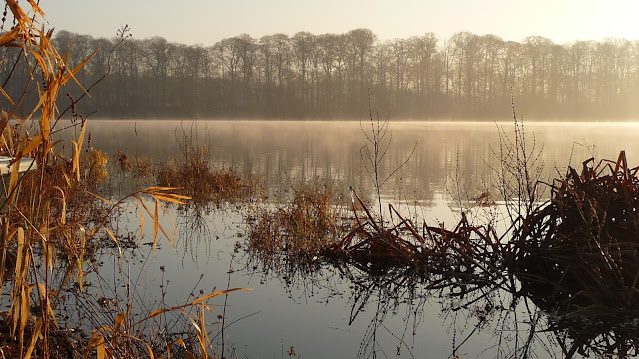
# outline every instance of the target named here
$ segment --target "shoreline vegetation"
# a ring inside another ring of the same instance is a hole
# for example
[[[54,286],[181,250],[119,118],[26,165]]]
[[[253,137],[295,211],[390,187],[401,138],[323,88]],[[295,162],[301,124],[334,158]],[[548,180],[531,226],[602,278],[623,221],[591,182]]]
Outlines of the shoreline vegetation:
[[[3,174],[0,213],[0,294],[3,299],[3,309],[0,313],[0,355],[4,358],[109,358],[172,357],[172,353],[179,357],[213,358],[232,349],[224,349],[224,334],[210,338],[206,314],[214,308],[210,301],[241,289],[231,288],[188,294],[186,302],[152,309],[135,300],[137,288],[125,285],[126,293],[112,298],[100,297],[87,279],[96,269],[97,248],[112,249],[114,258],[122,262],[128,234],[119,233],[116,224],[123,207],[134,206],[141,215],[140,220],[150,218],[152,254],[161,240],[171,242],[172,238],[160,219],[160,206],[185,205],[192,198],[176,192],[179,188],[154,185],[137,189],[119,198],[106,198],[100,192],[100,186],[108,179],[108,156],[90,146],[90,137],[87,133],[88,122],[75,105],[107,76],[82,85],[76,77],[85,65],[97,56],[95,52],[87,54],[76,66],[70,67],[51,41],[52,31],[45,29],[44,12],[34,0],[22,7],[16,0],[5,0],[5,8],[10,15],[2,19],[14,24],[11,29],[0,34],[0,48],[15,50],[17,56],[4,84],[18,81],[23,85],[20,93],[0,92],[3,99],[0,121],[0,154],[13,158],[8,175]],[[59,131],[76,131],[72,141],[60,143],[52,138]],[[19,172],[19,159],[28,158],[35,164],[25,172]],[[179,325],[180,331],[158,335],[158,328]],[[65,91],[73,83],[84,91],[75,97]],[[115,48],[121,45],[128,36],[126,26],[119,33]],[[64,94],[70,98],[71,105],[59,108],[57,99]],[[82,310],[70,316],[65,306],[79,304]],[[74,118],[69,126],[62,126],[60,120],[67,113]],[[122,267],[114,269],[113,277],[127,278]],[[137,172],[146,174],[147,165],[136,160]],[[225,171],[226,177],[233,183],[238,182],[232,171]],[[26,96],[34,93],[38,95],[36,102],[25,101]],[[138,242],[144,235],[142,222]],[[210,170],[204,166],[198,175]]]
[[[326,268],[333,268],[355,285],[351,322],[364,306],[377,298],[387,305],[377,306],[377,313],[382,317],[397,310],[399,303],[419,301],[415,291],[439,293],[440,298],[450,298],[455,303],[452,310],[466,309],[475,311],[477,323],[474,331],[493,322],[496,328],[512,328],[518,320],[515,307],[537,308],[523,317],[532,325],[513,334],[514,347],[503,346],[516,357],[534,351],[537,333],[547,332],[565,358],[594,355],[624,358],[639,354],[639,306],[636,302],[638,247],[636,236],[639,219],[639,167],[631,167],[623,150],[617,160],[585,159],[580,172],[569,165],[565,174],[546,184],[540,176],[543,165],[540,156],[542,150],[514,114],[515,120],[514,136],[500,130],[500,144],[492,150],[500,160],[500,165],[494,169],[497,182],[490,190],[498,192],[502,204],[498,206],[489,191],[460,204],[460,221],[452,228],[440,223],[432,226],[424,219],[397,208],[389,202],[386,209],[363,201],[351,188],[350,203],[335,198],[335,191],[329,186],[306,185],[296,190],[291,202],[257,209],[249,214],[245,246],[254,268],[286,278],[286,283],[304,282]],[[420,304],[408,307],[418,317]],[[549,199],[542,201],[544,189],[552,192]],[[359,348],[369,346],[366,337]],[[377,329],[375,320],[369,326]],[[457,355],[455,344],[451,355]],[[384,133],[384,123],[379,128]]]
[[[115,261],[122,259],[125,236],[115,228],[120,210],[132,205],[141,215],[139,241],[144,235],[144,218],[149,219],[150,255],[154,255],[160,241],[174,242],[159,217],[163,206],[195,206],[237,201],[247,206],[245,222],[247,234],[234,250],[245,249],[258,269],[284,274],[289,282],[296,274],[306,278],[323,267],[332,266],[350,283],[354,301],[349,323],[372,301],[377,300],[377,310],[360,347],[360,356],[376,355],[375,337],[385,318],[399,302],[411,306],[420,290],[454,301],[451,311],[470,309],[478,321],[470,335],[492,323],[499,329],[499,343],[515,342],[508,350],[515,357],[528,357],[538,336],[545,331],[565,357],[594,354],[624,357],[639,354],[639,243],[636,238],[639,220],[639,167],[630,166],[623,151],[616,161],[586,159],[580,170],[570,167],[552,183],[543,183],[541,148],[515,113],[511,95],[514,133],[498,126],[499,142],[492,150],[499,163],[493,168],[495,184],[465,208],[459,186],[460,219],[453,229],[406,214],[392,204],[382,203],[380,189],[400,168],[383,173],[381,165],[392,140],[388,121],[372,113],[369,93],[366,100],[370,121],[360,123],[365,142],[360,154],[376,191],[371,202],[361,199],[352,187],[348,199],[328,184],[308,183],[294,190],[289,203],[275,203],[260,197],[254,179],[242,178],[231,168],[212,168],[205,158],[208,150],[184,136],[180,145],[182,158],[154,165],[146,158],[115,154],[114,162],[125,175],[154,182],[119,198],[106,198],[99,189],[109,176],[109,156],[90,147],[87,133],[88,121],[76,104],[91,90],[90,106],[112,106],[106,100],[115,82],[127,97],[136,83],[130,73],[122,83],[123,70],[111,59],[128,59],[121,51],[136,51],[125,26],[110,49],[93,52],[90,48],[70,66],[60,51],[70,51],[44,27],[44,11],[32,0],[24,9],[16,0],[4,0],[16,24],[0,36],[0,48],[17,54],[5,84],[23,84],[1,92],[0,153],[17,159],[32,158],[38,167],[21,174],[15,161],[9,174],[2,177],[0,279],[1,296],[8,298],[8,309],[0,313],[0,356],[23,359],[34,358],[236,358],[239,354],[225,342],[227,295],[244,289],[230,287],[230,274],[227,288],[189,293],[185,302],[150,308],[136,300],[136,287],[128,284],[116,299],[95,296],[86,278],[93,272],[97,248],[109,242]],[[347,33],[352,52],[351,92],[365,94],[366,59],[375,42],[374,34],[362,29]],[[539,38],[530,38],[523,45],[461,32],[450,45],[477,48],[489,40],[507,46],[548,46],[555,51],[573,51],[598,44],[579,44],[559,48]],[[475,110],[477,96],[489,94],[478,90],[480,82],[465,80],[457,82],[462,111]],[[311,102],[315,93],[304,81],[314,76],[307,59],[299,63],[303,81],[294,81],[294,93]],[[78,327],[71,329],[61,309],[70,298],[86,306]],[[67,152],[51,137],[59,131],[72,128],[78,131]],[[530,87],[521,85],[524,95],[541,93],[543,99],[548,79],[533,77]],[[239,44],[250,40],[243,36],[222,42],[222,56]],[[304,32],[286,40],[298,47],[316,38]],[[425,46],[436,57],[436,39],[428,37],[409,40]],[[237,82],[252,83],[238,73],[248,70],[246,52],[237,64]],[[252,97],[238,85],[230,94],[249,101]],[[69,113],[74,119],[68,128],[60,127],[60,119]],[[162,54],[167,43],[156,38],[150,42]],[[417,91],[427,91],[431,79],[422,77]],[[525,305],[528,316],[518,318],[516,308]],[[453,336],[452,358],[468,338],[457,345]],[[568,88],[552,87],[556,99]],[[522,320],[531,324],[526,331],[517,330]],[[115,76],[96,75],[94,66]],[[401,43],[389,44],[391,50],[402,50]],[[68,94],[69,107],[57,100]],[[220,307],[215,320],[206,316]],[[121,267],[112,276],[127,276]],[[544,191],[551,191],[550,199],[542,201]],[[377,106],[391,99],[375,98]],[[398,90],[405,90],[401,74]],[[348,111],[358,111],[356,100]],[[212,304],[215,299],[223,299],[223,305]],[[298,355],[291,346],[288,357]],[[414,148],[402,164],[410,161]]]

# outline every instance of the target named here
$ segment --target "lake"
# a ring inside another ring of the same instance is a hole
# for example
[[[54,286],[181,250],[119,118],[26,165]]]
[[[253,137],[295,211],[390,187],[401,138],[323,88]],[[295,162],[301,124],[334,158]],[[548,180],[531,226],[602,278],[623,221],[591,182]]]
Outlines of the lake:
[[[527,340],[529,324],[524,305],[513,308],[519,317],[485,319],[477,307],[455,308],[462,303],[457,299],[422,290],[416,284],[412,293],[396,295],[401,290],[389,283],[386,293],[376,280],[326,265],[314,272],[281,273],[266,271],[235,243],[242,243],[246,234],[245,218],[246,210],[242,205],[230,204],[195,217],[193,213],[168,207],[161,212],[164,226],[174,229],[177,244],[173,246],[163,240],[156,254],[147,244],[126,251],[122,262],[105,250],[101,258],[103,262],[92,275],[96,293],[108,298],[119,296],[125,283],[136,289],[134,307],[139,311],[185,303],[189,293],[231,287],[252,288],[247,292],[236,292],[215,302],[214,311],[209,314],[211,337],[222,327],[217,315],[225,312],[224,344],[227,356],[245,358],[284,358],[293,352],[304,358],[403,357],[411,358],[492,357],[513,355],[516,340]],[[254,178],[263,188],[268,202],[284,201],[294,186],[307,181],[329,181],[345,194],[351,186],[373,204],[376,200],[373,174],[367,166],[367,155],[362,150],[371,124],[367,122],[290,121],[90,120],[91,145],[109,154],[122,151],[132,156],[145,156],[157,163],[181,156],[180,146],[186,135],[195,145],[208,147],[209,161],[216,166],[232,167],[246,178]],[[499,127],[509,136],[513,131],[513,123],[459,122],[391,122],[388,131],[388,150],[380,162],[379,176],[388,180],[380,189],[380,199],[385,202],[404,204],[428,222],[453,224],[459,220],[459,206],[488,190],[499,203],[499,192],[492,191],[500,144]],[[539,163],[544,162],[540,178],[549,184],[555,176],[565,174],[568,163],[581,168],[581,162],[593,156],[616,160],[620,150],[625,150],[631,163],[639,157],[639,124],[633,123],[525,123],[529,144],[542,151]],[[562,357],[561,352],[550,335],[537,332],[532,349],[537,357]],[[114,175],[111,188],[116,197],[136,186],[130,178]],[[135,231],[138,225],[135,209],[121,219],[122,229]],[[355,283],[373,286],[366,296]],[[151,230],[147,222],[143,242],[148,242]],[[114,271],[126,274],[116,278]]]

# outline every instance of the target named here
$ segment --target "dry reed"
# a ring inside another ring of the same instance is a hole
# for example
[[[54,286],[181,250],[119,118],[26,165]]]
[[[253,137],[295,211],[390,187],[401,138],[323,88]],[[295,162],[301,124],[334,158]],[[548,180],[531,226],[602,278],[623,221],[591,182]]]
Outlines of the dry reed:
[[[639,285],[637,280],[639,271],[639,180],[637,174],[639,167],[630,168],[623,150],[616,161],[604,160],[596,163],[593,157],[583,163],[581,173],[570,167],[566,176],[553,182],[551,201],[527,217],[520,229],[520,233],[514,247],[512,270],[522,283],[521,293],[532,299],[535,304],[552,315],[553,330],[567,332],[575,340],[567,353],[571,356],[578,352],[584,355],[590,350],[600,355],[615,353],[621,356],[636,355],[639,345],[636,322],[639,318]]]
[[[283,254],[308,261],[323,255],[342,235],[346,223],[344,207],[335,204],[340,200],[332,186],[312,183],[303,185],[293,190],[293,197],[290,204],[281,205],[274,209],[266,207],[258,208],[251,213],[248,240],[248,247],[266,257]]]
[[[2,178],[2,195],[0,199],[0,295],[9,297],[9,310],[0,314],[0,356],[12,358],[69,358],[95,356],[99,359],[115,357],[155,357],[176,347],[182,357],[210,358],[214,356],[206,328],[205,315],[208,300],[235,290],[215,291],[201,296],[181,306],[150,311],[146,317],[134,320],[130,306],[124,311],[97,315],[86,324],[96,324],[88,335],[84,336],[69,332],[58,313],[63,303],[63,293],[71,293],[86,298],[86,272],[97,245],[105,240],[114,242],[113,248],[120,248],[120,237],[110,226],[111,220],[122,204],[133,201],[152,219],[154,247],[161,235],[169,237],[159,221],[159,208],[162,203],[184,204],[190,197],[175,193],[172,187],[156,186],[136,191],[117,201],[106,199],[98,193],[100,184],[107,179],[107,155],[86,145],[87,120],[76,112],[75,105],[109,72],[85,89],[74,77],[95,54],[90,55],[74,66],[69,66],[64,55],[59,53],[51,42],[53,31],[45,29],[44,13],[36,1],[29,0],[24,7],[15,0],[5,0],[5,4],[15,25],[8,31],[0,34],[0,46],[16,52],[15,66],[4,83],[15,78],[25,81],[23,93],[9,94],[0,86],[0,154],[13,157],[10,173]],[[169,343],[146,337],[144,333],[133,329],[141,320],[150,322],[170,312],[184,313],[192,324],[193,344],[187,348],[185,342],[177,337]],[[71,153],[66,153],[53,138],[54,133],[72,128],[79,130],[71,144]],[[68,94],[72,104],[65,109],[58,108],[58,97],[71,82],[83,90],[82,94],[75,98]],[[71,112],[75,120],[69,128],[58,128],[59,119]],[[33,158],[29,171],[22,173],[18,171],[19,159]],[[39,99],[31,106],[25,99],[29,93],[36,93]],[[117,46],[127,39],[126,26],[119,34]],[[89,298],[94,308],[101,307],[98,298]],[[195,308],[195,314],[188,313],[188,308]]]

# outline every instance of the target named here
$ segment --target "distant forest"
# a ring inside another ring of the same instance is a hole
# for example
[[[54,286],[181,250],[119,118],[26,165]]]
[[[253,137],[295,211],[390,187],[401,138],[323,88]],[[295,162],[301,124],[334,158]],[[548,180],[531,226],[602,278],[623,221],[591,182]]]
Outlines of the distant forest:
[[[543,37],[531,36],[520,42],[506,41],[496,36],[458,32],[445,42],[431,33],[406,39],[381,41],[368,29],[356,29],[347,33],[316,35],[302,31],[291,37],[283,34],[268,35],[257,39],[245,34],[222,40],[211,46],[174,44],[160,37],[145,39],[127,39],[109,55],[116,39],[98,38],[59,30],[52,39],[71,64],[75,64],[95,50],[100,50],[77,78],[86,87],[110,69],[110,75],[91,92],[92,96],[81,104],[84,113],[95,111],[99,117],[221,117],[304,118],[360,118],[368,114],[369,98],[373,99],[374,107],[396,119],[458,118],[463,119],[506,117],[509,112],[512,93],[520,111],[531,118],[582,118],[586,117],[625,118],[639,116],[639,41],[616,39],[600,41],[582,41],[561,45]],[[19,53],[18,49],[2,48],[0,56],[0,82],[7,78]],[[21,76],[13,76],[4,88],[13,94],[20,93]],[[80,94],[77,88],[71,96]]]

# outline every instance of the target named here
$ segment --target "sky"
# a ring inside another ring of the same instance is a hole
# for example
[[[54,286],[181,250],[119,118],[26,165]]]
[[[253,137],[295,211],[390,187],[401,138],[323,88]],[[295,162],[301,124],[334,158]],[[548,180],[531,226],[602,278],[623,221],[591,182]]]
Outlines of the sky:
[[[308,31],[314,33],[342,33],[357,28],[369,28],[382,40],[407,37],[432,32],[444,39],[459,31],[468,31],[478,34],[494,34],[506,40],[520,41],[529,35],[544,36],[560,44],[583,40],[600,40],[612,37],[639,40],[639,0],[631,0],[395,0],[178,0],[41,0],[40,4],[46,13],[50,26],[97,37],[113,37],[120,26],[128,24],[134,37],[140,39],[159,35],[170,41],[191,44],[211,45],[222,39],[244,33],[257,37],[275,33],[293,34],[299,31]]]

